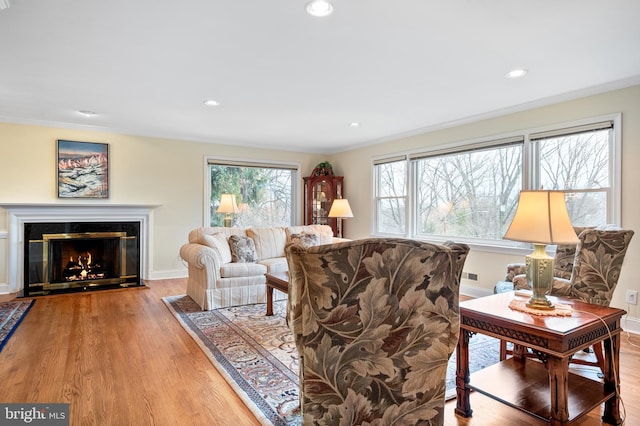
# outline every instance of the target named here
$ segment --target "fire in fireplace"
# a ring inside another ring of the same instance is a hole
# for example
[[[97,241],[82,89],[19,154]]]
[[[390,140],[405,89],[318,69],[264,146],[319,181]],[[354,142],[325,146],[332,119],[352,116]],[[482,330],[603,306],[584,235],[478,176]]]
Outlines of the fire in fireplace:
[[[107,276],[101,264],[92,260],[91,253],[85,252],[80,254],[75,258],[71,256],[67,265],[64,270],[64,277],[65,281],[71,281],[101,279]]]
[[[82,291],[87,290],[141,285],[140,278],[140,270],[139,222],[91,223],[79,222],[68,224],[51,223],[25,224],[25,239],[29,242],[25,246],[25,278],[24,295],[37,295],[55,292]]]

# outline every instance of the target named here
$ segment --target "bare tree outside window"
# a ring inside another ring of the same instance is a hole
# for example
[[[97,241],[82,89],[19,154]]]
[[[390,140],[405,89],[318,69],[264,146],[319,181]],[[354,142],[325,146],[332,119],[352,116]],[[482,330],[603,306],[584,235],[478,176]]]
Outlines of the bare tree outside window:
[[[504,233],[514,212],[521,186],[521,168],[522,144],[517,145],[464,152],[415,160],[415,166],[417,170],[418,208],[418,235],[459,236],[486,239],[500,239]]]
[[[573,225],[582,226],[606,223],[608,199],[611,185],[609,181],[609,151],[610,139],[612,131],[608,129],[543,139],[538,142],[540,162],[540,188],[566,191],[567,205]]]

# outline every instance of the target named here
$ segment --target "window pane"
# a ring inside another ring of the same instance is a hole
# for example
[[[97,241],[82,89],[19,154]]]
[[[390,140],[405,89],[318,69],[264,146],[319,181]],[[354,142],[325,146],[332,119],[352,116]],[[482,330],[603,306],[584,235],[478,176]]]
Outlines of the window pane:
[[[407,162],[404,160],[400,161],[386,163],[375,166],[377,174],[377,232],[395,234],[405,234],[406,230],[405,222],[406,178],[406,168]]]
[[[405,234],[405,204],[404,197],[400,198],[386,198],[378,201],[378,219],[377,230],[382,233],[401,234]]]
[[[220,195],[224,193],[236,194],[236,201],[240,210],[238,214],[233,215],[233,225],[243,227],[252,226],[257,227],[280,226],[288,226],[292,224],[292,200],[294,171],[286,169],[251,167],[242,167],[222,165],[210,165],[211,191],[210,205],[211,209],[211,226],[223,226],[224,214],[216,213],[220,200]]]
[[[572,192],[566,193],[566,199],[569,215],[574,226],[590,226],[607,223],[607,207],[608,203],[606,191],[597,191],[595,192]]]
[[[609,176],[609,140],[612,130],[600,130],[589,132],[546,139],[539,141],[540,163],[540,183],[542,188],[552,190],[581,189],[597,189],[610,187]]]
[[[508,226],[515,211],[521,186],[522,162],[522,145],[519,144],[416,160],[417,184],[418,191],[417,204],[417,233],[422,236],[431,235],[468,237],[488,239],[501,239]]]
[[[406,169],[406,161],[400,161],[402,162],[397,162],[382,164],[378,166],[379,186],[379,197],[405,197]]]

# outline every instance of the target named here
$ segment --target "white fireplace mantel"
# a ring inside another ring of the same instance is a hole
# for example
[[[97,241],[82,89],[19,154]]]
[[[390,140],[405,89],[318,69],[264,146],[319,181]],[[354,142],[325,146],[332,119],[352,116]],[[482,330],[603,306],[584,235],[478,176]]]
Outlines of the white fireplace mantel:
[[[0,204],[7,212],[7,288],[0,289],[0,293],[13,293],[21,291],[24,286],[23,272],[24,264],[24,223],[55,222],[140,222],[140,245],[141,279],[147,279],[150,275],[152,257],[150,251],[152,247],[150,229],[152,228],[153,210],[158,205],[126,204],[8,204]]]

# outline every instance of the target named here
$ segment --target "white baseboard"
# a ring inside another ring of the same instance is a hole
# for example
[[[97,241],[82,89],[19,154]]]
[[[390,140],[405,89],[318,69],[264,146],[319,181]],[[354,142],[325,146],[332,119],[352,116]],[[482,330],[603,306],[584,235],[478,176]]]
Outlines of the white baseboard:
[[[169,279],[180,278],[184,278],[188,276],[188,271],[185,269],[174,269],[176,270],[171,270],[153,271],[147,279],[152,280]]]
[[[628,315],[622,317],[621,325],[624,331],[628,331],[628,332],[636,334],[640,334],[640,318],[633,317],[629,317]]]
[[[466,284],[463,282],[460,289],[460,294],[471,297],[475,298],[487,296],[493,294],[493,289],[489,289],[481,287]]]
[[[0,294],[9,294],[10,292],[10,288],[8,283],[0,283]]]

